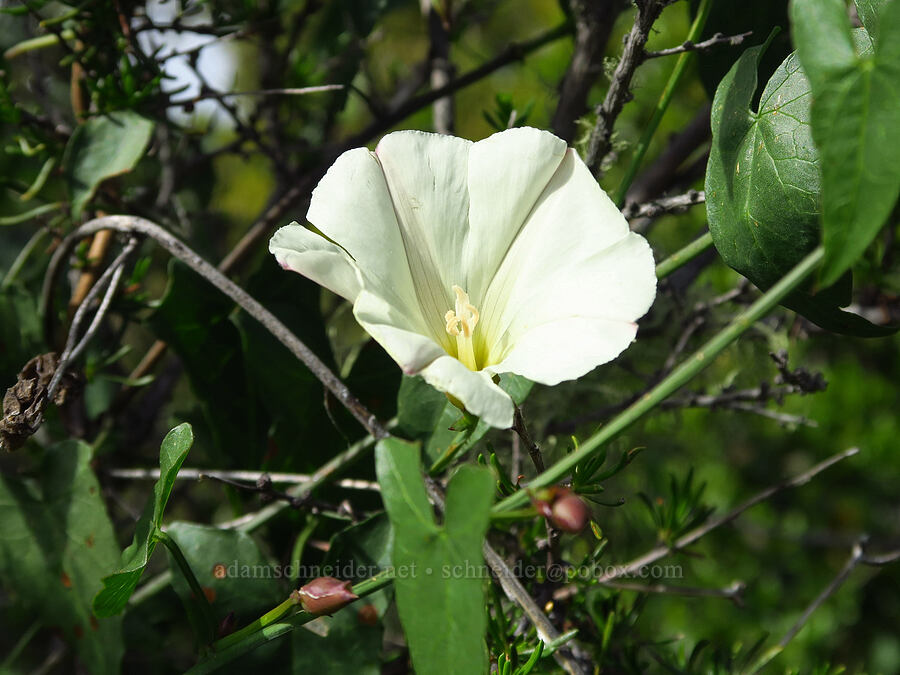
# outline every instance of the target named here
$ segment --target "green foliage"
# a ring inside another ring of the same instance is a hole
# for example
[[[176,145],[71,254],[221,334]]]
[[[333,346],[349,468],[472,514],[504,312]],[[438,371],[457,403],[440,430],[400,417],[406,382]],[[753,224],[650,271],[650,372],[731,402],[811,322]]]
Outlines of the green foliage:
[[[426,383],[423,378],[404,376],[398,394],[398,420],[400,428],[411,437],[424,440],[424,458],[432,463],[431,472],[445,467],[455,459],[463,456],[481,440],[490,429],[488,425],[460,411],[446,396]],[[500,375],[499,386],[510,395],[518,406],[525,400],[533,385],[528,379],[510,373]]]
[[[878,12],[871,2],[863,13],[871,26],[877,19],[878,35],[872,54],[856,45],[842,0],[793,0],[791,6],[798,56],[808,76],[815,102],[812,108],[812,132],[821,157],[823,242],[825,247],[825,259],[819,276],[823,285],[834,283],[862,254],[881,229],[893,209],[900,191],[900,165],[896,160],[896,148],[900,146],[900,2],[885,3]],[[859,37],[856,42],[866,45],[868,40]]]
[[[707,211],[712,239],[724,261],[762,289],[770,287],[816,247],[819,239],[820,159],[810,133],[810,91],[808,82],[794,55],[789,56],[776,71],[764,89],[757,113],[749,109],[757,85],[757,68],[765,46],[747,49],[719,85],[713,105],[712,118],[713,141],[706,176]],[[893,329],[873,325],[858,316],[838,309],[849,302],[851,279],[847,275],[833,287],[815,292],[810,287],[793,292],[783,303],[819,325],[832,331],[862,336],[878,336],[890,333]]]
[[[190,425],[182,424],[170,431],[164,439],[160,447],[160,477],[154,485],[153,499],[149,502],[136,526],[132,544],[122,552],[119,571],[103,578],[103,587],[93,600],[93,608],[98,617],[114,616],[124,610],[156,546],[165,508],[171,494],[178,471],[182,465],[193,442],[193,435]]]
[[[166,532],[174,539],[197,578],[212,608],[216,622],[221,623],[232,612],[237,625],[248,623],[284,598],[287,585],[280,568],[264,555],[255,541],[246,533],[187,522],[176,521],[167,525]],[[173,587],[187,607],[196,603],[192,589],[170,557],[170,568],[173,574]]]
[[[512,96],[507,94],[498,93],[495,97],[495,102],[494,109],[490,111],[486,110],[482,112],[486,122],[496,131],[500,131],[510,128],[526,126],[534,106],[534,102],[529,102],[521,111],[516,108]]]
[[[76,441],[67,441],[46,449],[37,468],[37,480],[0,476],[0,577],[6,592],[20,599],[38,615],[42,624],[58,627],[77,648],[79,656],[93,674],[119,673],[124,650],[121,618],[91,612],[91,600],[101,587],[101,577],[112,571],[118,552],[115,536],[100,493],[100,487],[90,465],[93,456],[89,445]]]
[[[392,560],[397,573],[395,589],[400,617],[406,633],[416,671],[420,673],[486,673],[488,662],[483,639],[486,626],[484,607],[482,542],[487,529],[493,493],[493,481],[490,472],[468,465],[460,468],[449,485],[446,497],[444,522],[442,526],[436,524],[421,475],[418,446],[395,439],[380,440],[376,448],[376,468],[386,508],[395,532]]]
[[[63,160],[63,166],[72,203],[72,216],[79,219],[86,204],[90,201],[98,187],[105,179],[131,171],[143,156],[154,130],[154,123],[132,112],[125,111],[92,118],[77,127],[68,142]]]

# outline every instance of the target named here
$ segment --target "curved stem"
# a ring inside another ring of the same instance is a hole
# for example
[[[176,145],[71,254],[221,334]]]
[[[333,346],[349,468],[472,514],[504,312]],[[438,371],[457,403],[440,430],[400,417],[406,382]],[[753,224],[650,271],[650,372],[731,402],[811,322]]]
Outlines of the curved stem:
[[[107,229],[127,233],[137,233],[151,238],[230,298],[261,324],[302,362],[365,428],[376,439],[387,437],[388,432],[372,413],[355,397],[341,380],[298,338],[278,319],[262,305],[203,258],[171,234],[151,221],[135,216],[116,215],[92,219],[67,236],[54,253],[47,271],[42,292],[42,311],[46,322],[52,322],[49,307],[52,297],[52,289],[63,262],[78,241],[101,230]]]
[[[817,267],[824,255],[824,249],[820,246],[809,254],[784,277],[753,304],[738,316],[723,330],[710,340],[649,392],[612,420],[580,445],[578,450],[568,455],[531,481],[527,487],[531,489],[552,485],[571,473],[576,464],[590,457],[606,443],[617,436],[712,363],[716,356],[756,322],[770,311]],[[509,510],[523,505],[528,499],[527,490],[521,490],[495,505],[494,512]]]

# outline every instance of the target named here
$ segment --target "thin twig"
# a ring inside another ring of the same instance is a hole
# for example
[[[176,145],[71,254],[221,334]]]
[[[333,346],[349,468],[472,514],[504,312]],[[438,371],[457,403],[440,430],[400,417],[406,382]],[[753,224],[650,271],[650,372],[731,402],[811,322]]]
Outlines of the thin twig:
[[[588,95],[602,73],[607,45],[618,15],[627,6],[620,0],[570,0],[568,4],[574,22],[573,48],[568,67],[559,87],[558,102],[550,125],[554,133],[570,143],[574,140],[577,129],[577,120],[583,116],[588,109]]]
[[[120,281],[127,259],[137,246],[138,241],[132,238],[90,290],[75,312],[65,347],[58,361],[56,370],[47,388],[46,400],[52,400],[55,392],[67,370],[69,363],[76,359],[94,336],[106,313]],[[84,335],[79,338],[79,329],[87,314],[89,308],[104,289],[106,292]]]
[[[817,475],[842,460],[858,454],[859,449],[854,447],[836,454],[815,465],[805,472],[763,490],[725,514],[713,519],[682,536],[671,546],[658,546],[627,563],[620,565],[611,565],[602,576],[597,579],[597,583],[602,584],[617,578],[631,575],[645,567],[675,552],[685,549],[715,529],[736,519],[745,511],[784,490],[804,485]],[[554,592],[554,599],[565,599],[581,591],[578,586],[567,586]]]
[[[595,110],[597,118],[588,142],[585,163],[595,175],[599,173],[603,161],[612,147],[612,135],[615,122],[625,104],[631,97],[630,87],[632,79],[637,68],[643,60],[645,46],[654,23],[667,3],[667,0],[637,0],[637,13],[631,30],[626,39],[622,56],[613,74],[611,83],[603,102]]]
[[[430,91],[405,101],[382,118],[374,121],[360,132],[349,139],[345,145],[356,147],[367,142],[372,138],[397,125],[413,113],[430,104],[480,80],[506,65],[522,60],[532,52],[556,40],[568,35],[570,27],[568,21],[532,39],[511,44],[497,56],[451,81],[444,86]]]
[[[686,52],[707,50],[720,45],[725,45],[736,46],[742,44],[746,38],[752,35],[752,31],[748,31],[743,33],[729,36],[717,32],[713,36],[706,40],[699,42],[686,41],[680,45],[675,47],[654,51],[646,52],[644,58],[649,59],[678,54]]]
[[[246,481],[255,482],[267,477],[274,483],[279,483],[299,485],[307,485],[314,481],[314,475],[308,474],[285,473],[241,470],[229,471],[196,469],[192,468],[181,468],[175,480],[195,480],[199,481],[207,478],[237,481]],[[160,476],[160,468],[121,468],[107,470],[105,474],[112,478],[124,480],[158,480]],[[342,479],[333,484],[344,489],[358,490],[381,491],[378,482],[358,479]]]
[[[209,90],[202,92],[196,96],[181,100],[172,100],[167,107],[176,107],[194,104],[206,99],[222,100],[230,97],[243,96],[255,96],[304,95],[345,89],[344,85],[336,84],[324,85],[299,88],[277,88],[256,90],[228,92]]]
[[[825,587],[806,608],[798,619],[772,649],[768,650],[754,666],[753,673],[759,672],[787,646],[802,629],[816,610],[829,598],[837,592],[850,576],[853,571],[860,565],[874,566],[882,566],[900,560],[900,550],[893,551],[883,554],[873,556],[865,554],[865,550],[868,540],[868,535],[861,535],[852,547],[850,556],[840,571]]]
[[[346,386],[319,358],[276,317],[247,293],[173,235],[149,220],[133,216],[107,216],[89,221],[64,239],[52,258],[45,279],[43,294],[43,305],[47,316],[54,282],[62,264],[78,241],[87,236],[102,229],[110,229],[131,234],[141,234],[151,238],[230,298],[246,311],[292,352],[375,438],[384,438],[389,434],[377,419],[350,391]]]
[[[528,430],[524,419],[521,410],[518,405],[515,404],[513,429],[521,440],[527,449],[537,472],[539,473],[544,472],[545,468],[541,452],[539,447],[534,441]]]
[[[691,206],[705,202],[705,191],[690,190],[684,194],[661,198],[642,203],[626,203],[622,210],[623,215],[630,220],[640,218],[654,218],[667,213],[680,213],[688,210]]]
[[[714,588],[679,586],[660,584],[646,584],[616,581],[607,581],[603,585],[610,588],[637,592],[690,597],[717,597],[732,600],[738,607],[743,606],[743,594],[746,589],[746,583],[737,580],[725,588]]]

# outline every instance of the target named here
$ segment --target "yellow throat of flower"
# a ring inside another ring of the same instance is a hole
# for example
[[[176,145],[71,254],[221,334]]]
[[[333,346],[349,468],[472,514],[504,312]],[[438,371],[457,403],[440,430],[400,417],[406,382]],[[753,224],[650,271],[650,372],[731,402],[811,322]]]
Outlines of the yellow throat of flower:
[[[475,356],[472,336],[479,319],[479,312],[470,302],[468,294],[458,286],[454,285],[452,289],[456,294],[455,309],[448,310],[445,315],[446,330],[449,335],[456,337],[457,345],[457,359],[470,369],[477,372],[478,368]]]

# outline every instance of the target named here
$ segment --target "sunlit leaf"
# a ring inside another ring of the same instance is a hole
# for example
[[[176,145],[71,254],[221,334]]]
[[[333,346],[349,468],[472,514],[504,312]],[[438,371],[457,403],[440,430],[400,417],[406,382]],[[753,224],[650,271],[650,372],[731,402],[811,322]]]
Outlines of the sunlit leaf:
[[[119,570],[103,579],[103,589],[94,597],[93,608],[97,616],[111,616],[120,612],[124,609],[140,578],[157,543],[155,536],[161,526],[163,514],[179,470],[193,442],[193,435],[190,425],[182,424],[170,431],[163,441],[160,450],[160,477],[155,484],[153,498],[147,505],[136,526],[132,544],[122,552]]]

